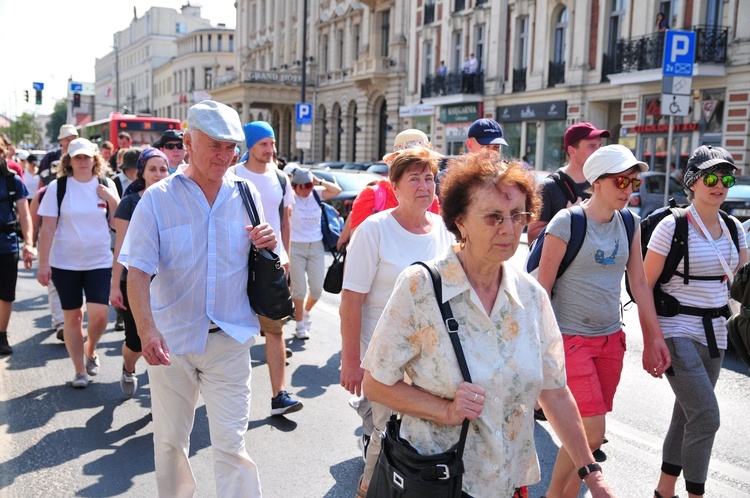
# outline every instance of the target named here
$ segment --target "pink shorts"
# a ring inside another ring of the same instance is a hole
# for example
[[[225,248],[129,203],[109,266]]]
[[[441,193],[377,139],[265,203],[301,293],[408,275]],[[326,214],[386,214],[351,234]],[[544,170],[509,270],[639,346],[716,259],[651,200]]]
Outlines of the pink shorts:
[[[577,335],[563,335],[567,379],[567,383],[576,401],[581,417],[590,417],[605,414],[613,410],[613,400],[621,375],[626,344],[625,333],[621,330],[610,335],[594,337],[588,337]]]

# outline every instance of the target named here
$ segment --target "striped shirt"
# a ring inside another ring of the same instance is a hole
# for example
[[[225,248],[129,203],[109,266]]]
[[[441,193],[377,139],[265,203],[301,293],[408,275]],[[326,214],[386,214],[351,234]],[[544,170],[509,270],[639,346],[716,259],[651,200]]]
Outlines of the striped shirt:
[[[250,307],[247,295],[248,258],[250,243],[246,227],[250,222],[238,190],[233,180],[225,176],[214,204],[210,206],[199,186],[183,174],[175,174],[146,190],[133,214],[118,261],[127,267],[135,267],[150,275],[157,273],[151,284],[151,307],[155,324],[173,354],[204,353],[210,322],[214,323],[243,345],[259,332],[258,318]],[[249,184],[260,218],[264,220],[260,197],[255,187]]]
[[[727,304],[728,300],[727,282],[718,280],[690,280],[689,285],[684,285],[683,278],[675,275],[661,287],[663,291],[674,297],[683,305],[702,308],[719,308]],[[699,234],[692,225],[688,223],[688,243],[690,270],[690,276],[724,276],[724,271],[715,251],[709,241]],[[706,337],[701,317],[681,314],[674,317],[658,317],[665,338],[683,337],[692,339],[707,346]],[[669,216],[664,218],[654,230],[648,245],[648,249],[666,257],[669,252],[671,241],[675,228],[675,217]],[[739,263],[739,254],[732,240],[725,235],[715,241],[725,260],[733,272]],[[726,349],[727,341],[726,320],[722,317],[713,319],[713,327],[715,332],[718,349]],[[738,221],[732,218],[737,226],[740,248],[747,248],[747,243],[743,229]],[[684,274],[684,260],[678,264],[677,271]]]

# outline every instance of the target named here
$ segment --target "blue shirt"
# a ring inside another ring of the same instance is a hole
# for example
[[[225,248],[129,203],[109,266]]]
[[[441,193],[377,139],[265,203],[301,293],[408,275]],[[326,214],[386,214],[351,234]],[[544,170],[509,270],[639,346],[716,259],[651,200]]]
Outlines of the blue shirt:
[[[6,178],[0,175],[0,226],[10,223],[15,219],[8,197]],[[0,234],[0,254],[8,254],[17,253],[19,249],[18,244],[18,238],[15,232],[9,233],[2,231]],[[26,202],[26,198],[29,194],[19,175],[13,175],[15,184],[16,200]]]
[[[258,317],[250,307],[247,294],[248,260],[250,241],[246,228],[250,221],[234,180],[225,177],[213,206],[209,205],[198,184],[182,174],[176,174],[146,189],[134,212],[118,260],[124,266],[137,268],[150,275],[157,273],[151,284],[151,307],[156,327],[164,337],[172,354],[204,353],[211,320],[239,343],[249,342],[259,331]],[[259,194],[252,184],[248,184],[261,219],[265,220]]]

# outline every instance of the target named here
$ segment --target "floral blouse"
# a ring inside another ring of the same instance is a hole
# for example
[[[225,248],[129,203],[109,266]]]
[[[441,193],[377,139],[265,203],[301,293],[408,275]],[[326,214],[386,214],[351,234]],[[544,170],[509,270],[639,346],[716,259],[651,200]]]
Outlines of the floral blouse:
[[[534,442],[533,409],[542,389],[556,389],[566,385],[562,339],[546,292],[533,278],[507,264],[503,265],[503,276],[497,296],[489,317],[471,286],[458,258],[452,249],[443,258],[435,261],[442,278],[443,299],[448,300],[459,325],[459,335],[473,382],[487,391],[483,413],[471,424],[463,458],[466,472],[463,479],[463,490],[475,497],[513,496],[515,488],[540,481],[540,473]],[[442,321],[429,274],[422,266],[409,266],[399,277],[392,295],[377,326],[362,365],[377,381],[392,386],[407,374],[416,387],[446,399],[452,399],[463,379],[447,330]],[[404,415],[400,435],[424,455],[444,452],[459,440],[461,426],[441,426],[420,418]]]

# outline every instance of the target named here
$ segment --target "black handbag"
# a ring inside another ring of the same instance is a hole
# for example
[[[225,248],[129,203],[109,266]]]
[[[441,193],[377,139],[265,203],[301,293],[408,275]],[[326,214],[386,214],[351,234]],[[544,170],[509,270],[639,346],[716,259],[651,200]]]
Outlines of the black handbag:
[[[251,245],[248,261],[248,271],[247,292],[251,308],[259,315],[276,320],[284,318],[292,314],[294,310],[286,274],[280,262],[278,255],[265,248],[259,249]],[[237,181],[238,188],[252,225],[255,226],[259,224],[259,216],[247,184],[243,181]]]
[[[367,498],[458,498],[462,496],[462,479],[464,472],[462,457],[470,422],[467,418],[463,422],[459,441],[447,451],[433,455],[421,455],[405,440],[400,437],[400,421],[394,413],[387,423],[382,437],[382,448],[372,477],[368,487]],[[437,269],[422,262],[417,262],[427,269],[430,274],[438,303],[460,366],[464,380],[471,383],[471,378],[457,333],[459,324],[453,317],[450,305],[442,302],[441,279]]]
[[[334,252],[333,255],[334,259],[327,271],[324,280],[323,289],[327,292],[335,294],[339,294],[342,290],[345,258],[346,253],[345,249],[340,252]]]

